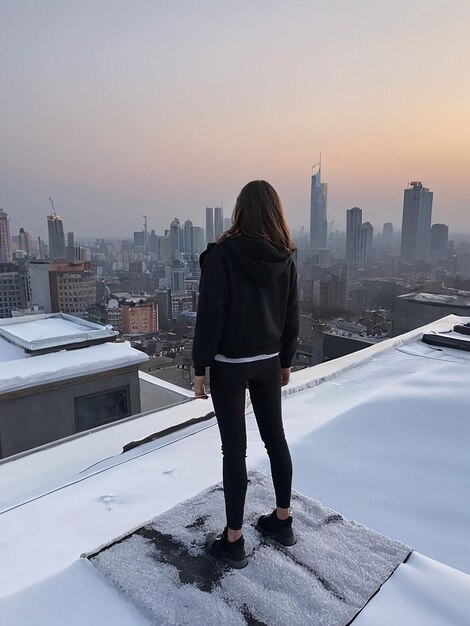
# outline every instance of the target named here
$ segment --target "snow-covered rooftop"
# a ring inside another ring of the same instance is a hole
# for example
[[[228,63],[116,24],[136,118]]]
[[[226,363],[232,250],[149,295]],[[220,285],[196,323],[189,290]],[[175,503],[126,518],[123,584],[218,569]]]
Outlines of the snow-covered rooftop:
[[[64,314],[45,314],[0,320],[0,394],[36,386],[41,384],[55,382],[130,365],[136,365],[147,360],[147,355],[134,349],[127,343],[114,343],[116,332],[110,327],[103,326]]]
[[[450,348],[437,349],[421,342],[423,332],[445,330],[468,319],[451,316],[415,331],[330,362],[294,373],[283,393],[284,424],[293,457],[295,490],[386,536],[409,545],[414,551],[408,561],[400,566],[356,620],[359,626],[468,624],[470,609],[469,479],[470,399],[468,392],[470,353]],[[106,623],[146,625],[150,622],[100,576],[89,562],[78,557],[142,525],[221,479],[220,439],[214,418],[209,418],[123,453],[125,443],[151,434],[172,422],[184,422],[211,412],[212,402],[197,399],[111,427],[0,464],[0,483],[7,488],[0,493],[0,536],[2,555],[0,582],[0,622],[14,626],[30,623],[99,625]],[[247,408],[248,468],[270,471],[249,403]]]
[[[66,346],[73,344],[107,339],[112,340],[118,333],[109,326],[104,326],[80,319],[76,317],[61,313],[54,313],[50,314],[42,314],[12,318],[0,319],[0,336],[11,343],[30,352]]]
[[[436,305],[452,305],[460,307],[470,307],[470,298],[458,293],[456,294],[440,294],[420,292],[421,293],[415,292],[413,293],[405,294],[398,296],[399,298],[413,301],[425,304]]]

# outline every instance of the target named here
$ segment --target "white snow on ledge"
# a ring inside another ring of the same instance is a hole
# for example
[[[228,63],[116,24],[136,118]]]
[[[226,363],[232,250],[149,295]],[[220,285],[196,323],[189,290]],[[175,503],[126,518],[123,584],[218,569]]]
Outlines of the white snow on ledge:
[[[147,360],[147,355],[134,349],[127,343],[107,343],[105,344],[72,350],[62,351],[19,360],[0,363],[0,394],[53,382],[72,379],[85,375],[139,364]]]

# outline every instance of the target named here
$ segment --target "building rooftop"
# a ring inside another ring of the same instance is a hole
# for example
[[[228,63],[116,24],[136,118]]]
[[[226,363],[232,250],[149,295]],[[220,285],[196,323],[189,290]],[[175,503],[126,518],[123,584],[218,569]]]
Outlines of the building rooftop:
[[[4,319],[0,320],[0,337],[13,344],[24,349],[28,354],[41,350],[50,350],[54,348],[66,348],[72,344],[88,342],[90,345],[102,340],[113,341],[118,334],[111,326],[104,326],[90,322],[62,313],[53,313]]]
[[[470,399],[467,391],[470,353],[450,348],[436,349],[420,341],[424,332],[437,332],[470,319],[450,316],[427,326],[328,363],[295,372],[283,393],[284,422],[294,464],[294,490],[311,501],[316,500],[347,518],[411,547],[413,551],[354,620],[360,626],[467,624],[470,611],[470,566],[468,478],[469,473]],[[107,623],[142,625],[150,623],[148,615],[81,554],[92,553],[143,526],[151,519],[168,512],[218,482],[221,476],[220,439],[210,400],[192,400],[102,429],[0,462],[0,534],[2,546],[2,567],[0,571],[0,622],[14,626],[35,623],[97,626]],[[269,472],[269,466],[249,401],[246,410],[249,470]],[[230,576],[225,583],[244,587],[256,574],[258,561],[255,557],[247,568]],[[320,567],[336,562],[335,551],[325,552]],[[158,586],[148,590],[165,604],[168,598]],[[181,592],[192,597],[204,592],[186,586]],[[131,589],[138,590],[143,578],[129,578]],[[273,567],[287,567],[282,554],[275,558]],[[248,490],[248,508],[254,504],[255,490]],[[252,610],[264,611],[264,596]],[[132,563],[138,574],[143,563],[138,559]],[[310,619],[312,607],[305,605],[304,617]],[[144,439],[144,443],[130,448],[125,444]],[[300,519],[301,511],[293,500],[293,511]],[[284,593],[285,603],[296,590]]]
[[[449,305],[457,307],[463,307],[465,308],[470,307],[470,296],[455,294],[444,294],[424,293],[412,292],[414,293],[404,294],[396,297],[399,298],[431,305]]]
[[[109,326],[105,327],[63,313],[53,313],[3,319],[0,320],[0,394],[85,375],[131,365],[137,365],[147,360],[148,356],[134,349],[127,343],[115,343],[117,332]]]

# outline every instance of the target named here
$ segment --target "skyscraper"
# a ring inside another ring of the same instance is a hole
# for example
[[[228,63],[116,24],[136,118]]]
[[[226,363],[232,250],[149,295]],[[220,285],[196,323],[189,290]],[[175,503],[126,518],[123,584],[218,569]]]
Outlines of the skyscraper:
[[[169,231],[165,229],[165,235],[157,237],[157,257],[159,261],[164,261],[170,258],[171,254],[170,253],[170,240]]]
[[[38,244],[38,252],[39,258],[40,260],[44,260],[48,257],[48,253],[47,244],[46,245],[42,239],[38,236],[37,240]]]
[[[11,262],[12,258],[12,244],[9,223],[9,218],[2,208],[0,211],[0,262],[6,263]]]
[[[363,269],[368,265],[370,258],[372,249],[373,235],[373,225],[369,222],[365,222],[361,224],[360,239],[360,258],[359,267]]]
[[[170,255],[171,259],[177,259],[178,255],[182,250],[181,241],[181,232],[180,223],[179,219],[175,217],[170,226]]]
[[[420,181],[413,181],[408,188],[404,190],[404,197],[401,242],[401,257],[411,262],[420,261],[427,261],[429,257],[429,251],[432,211],[433,193],[423,186]]]
[[[215,207],[214,210],[214,238],[216,239],[222,234],[223,230],[223,208],[221,207]]]
[[[205,246],[204,231],[203,227],[193,226],[194,248],[194,253],[199,254],[203,251]]]
[[[158,253],[157,252],[157,237],[156,233],[154,229],[152,229],[149,235],[148,240],[148,249],[149,253],[154,254]]]
[[[51,261],[56,260],[58,261],[66,259],[65,240],[62,218],[54,212],[47,217],[49,244],[49,257]]]
[[[358,271],[361,266],[361,245],[362,210],[356,206],[346,211],[347,222],[346,235],[346,254],[347,276],[347,281],[349,284],[357,280]]]
[[[311,183],[310,225],[310,246],[312,250],[317,250],[326,247],[327,237],[327,183],[321,183],[321,157],[320,162],[313,166],[312,170]]]
[[[382,239],[382,248],[386,250],[391,250],[393,246],[393,227],[392,223],[388,222],[383,224]]]
[[[142,229],[142,231],[136,231],[133,233],[134,243],[134,251],[138,254],[143,254],[145,251],[145,233]]]
[[[74,239],[74,233],[70,230],[67,234],[66,257],[67,260],[72,262],[78,260],[77,256],[77,252],[75,248]]]
[[[206,207],[206,233],[205,231],[206,238],[206,244],[210,243],[214,241],[214,214],[213,207]]]
[[[193,222],[189,219],[184,222],[184,252],[193,255],[194,253],[194,231]]]
[[[26,253],[28,258],[33,255],[34,250],[33,249],[33,245],[31,236],[22,226],[19,230],[18,241],[18,245],[20,250],[24,250]]]
[[[448,240],[448,235],[449,229],[447,225],[437,223],[432,225],[431,229],[430,242],[430,252],[432,257],[436,259],[440,259],[445,258],[447,254]]]

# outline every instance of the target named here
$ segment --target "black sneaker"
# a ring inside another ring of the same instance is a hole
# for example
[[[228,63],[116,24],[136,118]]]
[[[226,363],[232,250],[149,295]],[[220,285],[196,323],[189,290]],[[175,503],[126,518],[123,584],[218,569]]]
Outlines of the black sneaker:
[[[234,542],[228,542],[227,535],[227,529],[226,527],[221,535],[208,541],[207,547],[208,551],[215,557],[223,561],[232,567],[238,569],[244,568],[248,564],[244,544],[244,536]]]
[[[284,546],[293,546],[297,541],[292,529],[292,517],[290,516],[285,520],[280,520],[277,516],[276,508],[270,515],[264,515],[260,516],[256,525],[256,529],[264,536],[272,538]]]

